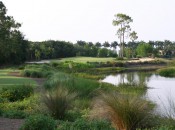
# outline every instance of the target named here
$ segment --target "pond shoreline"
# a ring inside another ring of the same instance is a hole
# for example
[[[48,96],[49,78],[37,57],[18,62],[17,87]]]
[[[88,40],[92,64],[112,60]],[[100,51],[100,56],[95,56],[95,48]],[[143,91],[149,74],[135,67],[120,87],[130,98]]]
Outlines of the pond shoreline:
[[[126,67],[126,69],[122,72],[128,72],[141,71],[155,71],[155,70],[163,68],[167,66],[167,64],[159,64],[155,65],[151,64],[142,65],[144,64],[140,65],[131,65]]]

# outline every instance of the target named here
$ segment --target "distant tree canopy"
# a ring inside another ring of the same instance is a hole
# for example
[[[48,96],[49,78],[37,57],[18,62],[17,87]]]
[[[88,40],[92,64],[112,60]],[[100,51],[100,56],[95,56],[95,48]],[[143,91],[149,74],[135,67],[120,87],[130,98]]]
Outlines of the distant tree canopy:
[[[58,41],[48,40],[50,41],[36,42],[29,42],[29,45],[27,59],[30,60],[34,60],[49,59],[62,58],[67,57],[82,56],[95,57],[99,56],[99,52],[101,52],[101,43],[99,43],[93,44],[92,42],[78,41],[74,44],[69,42],[63,41]],[[100,53],[100,57],[102,55],[105,55],[101,57],[106,57],[111,56],[116,57],[116,51],[115,51],[105,48],[107,51],[103,54]],[[110,45],[109,42],[108,44]]]
[[[143,57],[150,56],[150,55],[153,51],[153,47],[149,44],[145,43],[142,43],[138,45],[136,49],[138,55],[142,56]]]
[[[1,0],[0,2],[0,64],[18,64],[23,62],[26,60],[27,48],[27,41],[23,39],[25,38],[24,37],[20,31],[18,30],[21,25],[14,20],[12,16],[8,16],[7,14],[7,10],[5,6]]]
[[[112,21],[114,22],[112,22],[114,26],[118,26],[117,34],[119,39],[120,39],[120,52],[119,56],[122,57],[124,56],[124,49],[125,39],[127,35],[129,35],[131,30],[130,23],[133,22],[132,18],[129,16],[128,15],[119,13],[120,14],[113,15],[115,16],[115,20]]]
[[[30,42],[28,50],[28,58],[26,59],[30,60],[34,60],[47,59],[60,58],[67,57],[71,57],[75,56],[75,50],[73,44],[68,42],[62,41],[58,41],[48,40],[50,41],[38,42]]]

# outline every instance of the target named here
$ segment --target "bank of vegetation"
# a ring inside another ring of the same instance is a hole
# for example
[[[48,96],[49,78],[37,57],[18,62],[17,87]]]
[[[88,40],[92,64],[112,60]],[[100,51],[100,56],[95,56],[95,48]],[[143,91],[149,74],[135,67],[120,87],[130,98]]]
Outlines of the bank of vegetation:
[[[7,69],[1,70],[1,77],[0,86],[2,86],[0,92],[0,114],[2,117],[15,118],[24,118],[25,122],[21,128],[21,130],[38,129],[64,130],[71,129],[93,129],[98,130],[103,129],[107,130],[122,129],[132,130],[139,129],[161,129],[165,128],[170,129],[175,127],[173,118],[163,117],[154,114],[154,109],[155,105],[151,102],[141,98],[148,88],[143,84],[137,84],[131,83],[125,84],[121,84],[117,87],[110,84],[99,82],[97,80],[87,79],[81,75],[77,76],[77,73],[81,72],[83,67],[83,73],[88,74],[86,70],[93,69],[94,66],[90,65],[87,63],[59,62],[60,63],[38,64],[23,65],[17,68]],[[31,84],[26,80],[30,80],[27,77],[32,78],[45,78],[46,80],[43,86],[38,86],[35,81]],[[20,75],[26,77],[24,82],[19,84],[18,78],[23,78],[21,77],[16,77],[8,75],[15,71],[20,73]],[[3,83],[3,78],[10,81],[12,78],[17,81],[12,84]],[[74,67],[70,69],[69,63]],[[76,68],[76,71],[72,71],[73,68]],[[104,68],[95,68],[99,70]],[[94,73],[90,74],[94,76]]]

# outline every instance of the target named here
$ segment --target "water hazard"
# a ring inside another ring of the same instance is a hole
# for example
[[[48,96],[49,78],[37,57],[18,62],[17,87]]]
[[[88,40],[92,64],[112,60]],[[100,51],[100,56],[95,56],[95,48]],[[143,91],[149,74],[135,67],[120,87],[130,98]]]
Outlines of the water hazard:
[[[173,105],[171,102],[173,101],[175,104],[175,78],[170,78],[162,77],[154,73],[146,72],[148,73],[142,72],[133,72],[129,73],[124,73],[113,75],[106,76],[106,78],[101,81],[109,83],[116,85],[123,83],[137,83],[137,84],[141,83],[145,83],[149,88],[144,96],[150,100],[157,104],[157,106],[155,110],[157,112],[160,114],[167,114],[167,112],[171,112],[170,108],[173,108],[169,105]],[[174,116],[175,118],[175,115]]]

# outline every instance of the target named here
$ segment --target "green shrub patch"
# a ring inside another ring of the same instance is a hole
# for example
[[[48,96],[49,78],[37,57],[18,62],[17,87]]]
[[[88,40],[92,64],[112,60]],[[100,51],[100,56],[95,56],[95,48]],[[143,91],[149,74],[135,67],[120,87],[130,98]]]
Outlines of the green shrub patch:
[[[7,99],[8,100],[11,102],[17,101],[19,100],[23,100],[25,98],[29,97],[33,94],[34,90],[33,86],[29,85],[15,85],[13,86],[3,87],[1,91],[0,92],[0,97],[3,98]]]
[[[56,126],[56,122],[50,117],[43,115],[35,115],[28,117],[21,128],[19,129],[22,130],[55,130]]]

